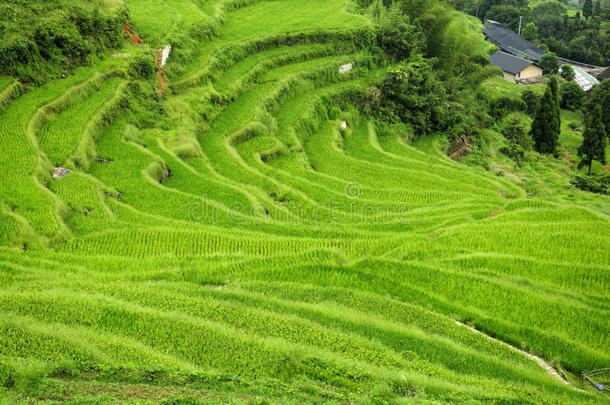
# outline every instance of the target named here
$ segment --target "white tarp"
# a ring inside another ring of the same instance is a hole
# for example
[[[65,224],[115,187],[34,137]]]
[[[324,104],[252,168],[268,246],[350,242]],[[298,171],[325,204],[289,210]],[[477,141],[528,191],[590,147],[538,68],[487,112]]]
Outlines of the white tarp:
[[[341,65],[339,68],[339,74],[344,74],[352,70],[353,68],[353,63],[346,63],[348,64]]]
[[[580,68],[576,66],[571,65],[574,71],[575,75],[574,81],[584,90],[587,91],[594,85],[599,84],[599,81],[595,78]]]
[[[171,50],[171,45],[166,45],[161,51],[161,61],[160,66],[162,69],[165,65],[170,54]]]

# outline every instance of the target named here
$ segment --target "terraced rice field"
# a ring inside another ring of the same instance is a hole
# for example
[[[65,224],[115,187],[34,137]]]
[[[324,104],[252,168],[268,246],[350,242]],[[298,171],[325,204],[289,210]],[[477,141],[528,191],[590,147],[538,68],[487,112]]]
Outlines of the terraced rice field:
[[[366,19],[347,13],[343,0],[234,2],[196,1],[128,1],[136,32],[156,43],[203,20],[217,23],[217,34],[198,48],[189,64],[173,71],[164,103],[167,118],[155,128],[139,127],[120,111],[127,78],[113,73],[124,61],[114,58],[8,100],[0,112],[0,377],[7,398],[44,400],[96,398],[109,403],[125,400],[151,401],[186,395],[212,402],[379,402],[397,400],[408,402],[601,403],[603,398],[576,388],[574,374],[610,365],[610,235],[608,199],[591,204],[530,197],[520,181],[448,160],[435,140],[409,143],[402,132],[378,128],[343,100],[380,81],[385,69],[374,64],[360,40],[370,27]],[[533,360],[509,345],[537,355],[569,374],[570,384],[559,381]],[[52,180],[50,172],[57,165],[73,169],[66,177]],[[353,71],[339,75],[339,65],[354,62]],[[2,98],[13,81],[1,79]]]

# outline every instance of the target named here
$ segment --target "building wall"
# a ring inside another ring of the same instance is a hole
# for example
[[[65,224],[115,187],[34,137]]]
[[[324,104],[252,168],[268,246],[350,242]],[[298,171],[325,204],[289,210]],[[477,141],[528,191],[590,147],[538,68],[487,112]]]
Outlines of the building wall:
[[[504,79],[510,82],[515,83],[516,83],[516,77],[514,74],[504,71],[503,70],[504,78]]]
[[[520,72],[520,79],[525,79],[542,76],[543,75],[543,71],[540,67],[533,65],[531,65],[526,68]]]

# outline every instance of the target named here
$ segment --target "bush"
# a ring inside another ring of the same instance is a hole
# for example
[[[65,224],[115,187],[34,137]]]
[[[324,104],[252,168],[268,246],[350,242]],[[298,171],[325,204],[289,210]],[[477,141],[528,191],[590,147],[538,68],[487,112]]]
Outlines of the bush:
[[[508,156],[513,159],[518,163],[522,161],[525,157],[525,152],[531,148],[533,143],[531,137],[526,133],[525,129],[518,119],[512,118],[502,131],[502,133],[506,140],[507,144],[500,148],[500,152]]]
[[[486,170],[490,170],[490,164],[484,153],[479,150],[474,150],[464,158],[461,162],[467,164],[474,166],[479,166]]]
[[[103,15],[93,6],[93,2],[81,0],[57,0],[53,1],[32,0],[28,1],[14,1],[5,6],[0,3],[0,75],[9,75],[18,76],[21,80],[31,82],[40,82],[60,73],[88,63],[92,55],[99,55],[108,49],[118,47],[122,41],[122,23],[126,18],[126,13],[121,8],[113,15]],[[10,7],[10,12],[6,12]]]
[[[490,104],[490,115],[497,119],[503,117],[506,113],[510,112],[519,111],[525,111],[527,107],[526,103],[522,100],[509,97],[505,96],[501,96],[492,100]]]
[[[598,179],[592,176],[576,176],[574,180],[570,183],[576,187],[581,190],[599,194],[607,195],[610,194],[608,190],[608,186],[610,185],[610,176],[604,176]]]
[[[499,150],[500,152],[505,155],[519,163],[525,158],[525,150],[521,146],[514,144],[503,145]]]
[[[131,75],[137,78],[141,78],[145,79],[150,77],[154,74],[155,68],[155,62],[153,56],[147,54],[143,54],[137,56],[130,66],[129,70]]]
[[[532,146],[532,140],[525,130],[524,126],[522,125],[518,119],[512,118],[502,131],[502,133],[507,140],[511,142],[519,145],[526,149],[530,149]]]
[[[536,93],[531,90],[527,89],[523,91],[523,92],[521,97],[526,106],[526,110],[525,111],[528,115],[532,115],[536,112],[538,104],[540,97],[536,95]]]
[[[43,21],[35,28],[34,39],[38,46],[41,56],[47,60],[56,63],[84,63],[87,55],[91,53],[93,49],[88,48],[83,38],[74,25],[67,24],[63,21]]]

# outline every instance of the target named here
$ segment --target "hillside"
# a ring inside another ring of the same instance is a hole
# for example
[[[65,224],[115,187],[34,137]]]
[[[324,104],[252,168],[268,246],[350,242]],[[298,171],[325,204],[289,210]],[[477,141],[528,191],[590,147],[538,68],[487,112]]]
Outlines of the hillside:
[[[519,163],[499,152],[505,142],[499,132],[512,117],[530,124],[531,118],[520,108],[521,88],[501,80],[485,61],[488,49],[476,20],[432,2],[412,2],[407,10],[389,9],[385,18],[345,0],[124,0],[99,2],[100,13],[144,40],[135,45],[128,36],[73,67],[60,79],[64,61],[45,60],[37,74],[3,71],[0,86],[0,402],[144,403],[604,403],[608,398],[580,387],[579,372],[610,366],[610,206],[608,196],[584,192],[572,186],[574,156],[582,135],[568,127],[569,120],[583,124],[580,114],[564,110],[559,158],[528,152],[529,159]],[[464,135],[472,139],[472,152],[458,163],[445,152]],[[154,66],[155,49],[173,45],[166,67]],[[496,116],[489,107],[509,106]],[[539,364],[566,375],[568,382]],[[395,26],[403,36],[391,41]]]

